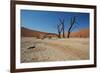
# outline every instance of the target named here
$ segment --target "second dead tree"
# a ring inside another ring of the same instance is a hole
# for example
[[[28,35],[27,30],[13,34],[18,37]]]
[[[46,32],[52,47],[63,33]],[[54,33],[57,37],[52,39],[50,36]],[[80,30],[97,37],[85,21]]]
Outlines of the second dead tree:
[[[78,18],[75,16],[71,18],[70,24],[68,30],[67,38],[69,38],[70,37],[70,34],[72,29],[75,29],[76,26],[75,27],[74,26],[75,24],[79,24],[76,22],[76,18]],[[73,27],[74,27],[74,28]]]

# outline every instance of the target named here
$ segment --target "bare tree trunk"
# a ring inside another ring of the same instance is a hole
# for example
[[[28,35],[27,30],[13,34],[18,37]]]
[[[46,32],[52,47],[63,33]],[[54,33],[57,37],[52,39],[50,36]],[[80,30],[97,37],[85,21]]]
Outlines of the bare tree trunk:
[[[70,36],[70,32],[69,30],[67,37],[68,39]]]
[[[63,26],[63,38],[65,38],[65,34],[64,23]]]
[[[59,18],[60,23],[62,27],[61,30],[62,33],[63,31],[63,38],[65,38],[65,31],[64,26],[65,28],[64,23],[64,19],[62,20]]]
[[[71,37],[70,36],[71,31],[73,24],[73,22],[68,30],[68,33],[67,38]]]
[[[75,16],[71,18],[70,26],[68,30],[67,38],[71,37],[70,36],[71,30],[75,24],[76,22],[76,16]]]
[[[61,25],[59,23],[57,26],[58,34],[58,38],[61,38]]]
[[[58,33],[58,38],[61,38],[61,32]]]

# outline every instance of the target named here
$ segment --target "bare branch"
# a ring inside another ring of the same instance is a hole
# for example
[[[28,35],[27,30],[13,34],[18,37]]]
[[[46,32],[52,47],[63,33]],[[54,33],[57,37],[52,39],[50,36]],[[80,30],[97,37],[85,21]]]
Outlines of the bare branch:
[[[63,33],[63,37],[65,38],[65,31],[64,27],[65,29],[64,23],[65,19],[63,19],[59,18],[59,24],[57,24],[58,37],[61,38],[61,33]]]
[[[77,18],[76,20],[77,16],[75,16],[71,18],[70,24],[68,29],[68,33],[67,38],[69,38],[71,31],[76,28],[77,25],[74,25],[79,23],[76,22]]]

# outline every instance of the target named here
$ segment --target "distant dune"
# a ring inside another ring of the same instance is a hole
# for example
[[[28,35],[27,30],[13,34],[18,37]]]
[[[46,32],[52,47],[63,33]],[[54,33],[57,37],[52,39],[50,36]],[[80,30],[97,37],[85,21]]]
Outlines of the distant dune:
[[[33,30],[23,27],[21,27],[21,36],[24,37],[31,37],[44,38],[49,37],[49,38],[53,37],[57,37],[58,35],[54,33],[43,32],[35,30]],[[75,37],[84,38],[88,38],[89,36],[89,29],[87,28],[83,29],[78,30],[80,31],[75,32],[71,32],[70,37]],[[67,36],[67,31],[65,34],[66,38]]]
[[[70,37],[77,37],[84,38],[88,38],[89,36],[89,29],[87,28],[85,29],[80,29],[79,31],[75,32],[71,32]],[[67,33],[66,34],[67,36]]]
[[[33,30],[23,27],[21,27],[21,36],[24,37],[35,37],[39,38],[46,37],[57,37],[57,34],[44,32],[39,31],[35,30]]]
[[[21,27],[21,36],[26,37],[34,37],[42,35],[40,34],[46,34],[43,32],[33,30],[23,27]]]

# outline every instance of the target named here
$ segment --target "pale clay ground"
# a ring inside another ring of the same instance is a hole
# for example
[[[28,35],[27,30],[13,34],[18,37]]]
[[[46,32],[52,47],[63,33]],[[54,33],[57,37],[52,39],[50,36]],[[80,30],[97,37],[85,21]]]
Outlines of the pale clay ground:
[[[38,39],[30,37],[22,37],[21,42],[21,61],[22,63],[33,62],[38,62],[53,61],[59,61],[74,60],[84,60],[89,59],[89,39],[87,38],[72,38],[66,39],[68,38],[64,39],[45,39],[41,40],[43,39]],[[35,48],[29,49],[28,48],[33,46],[34,46],[35,46]]]

